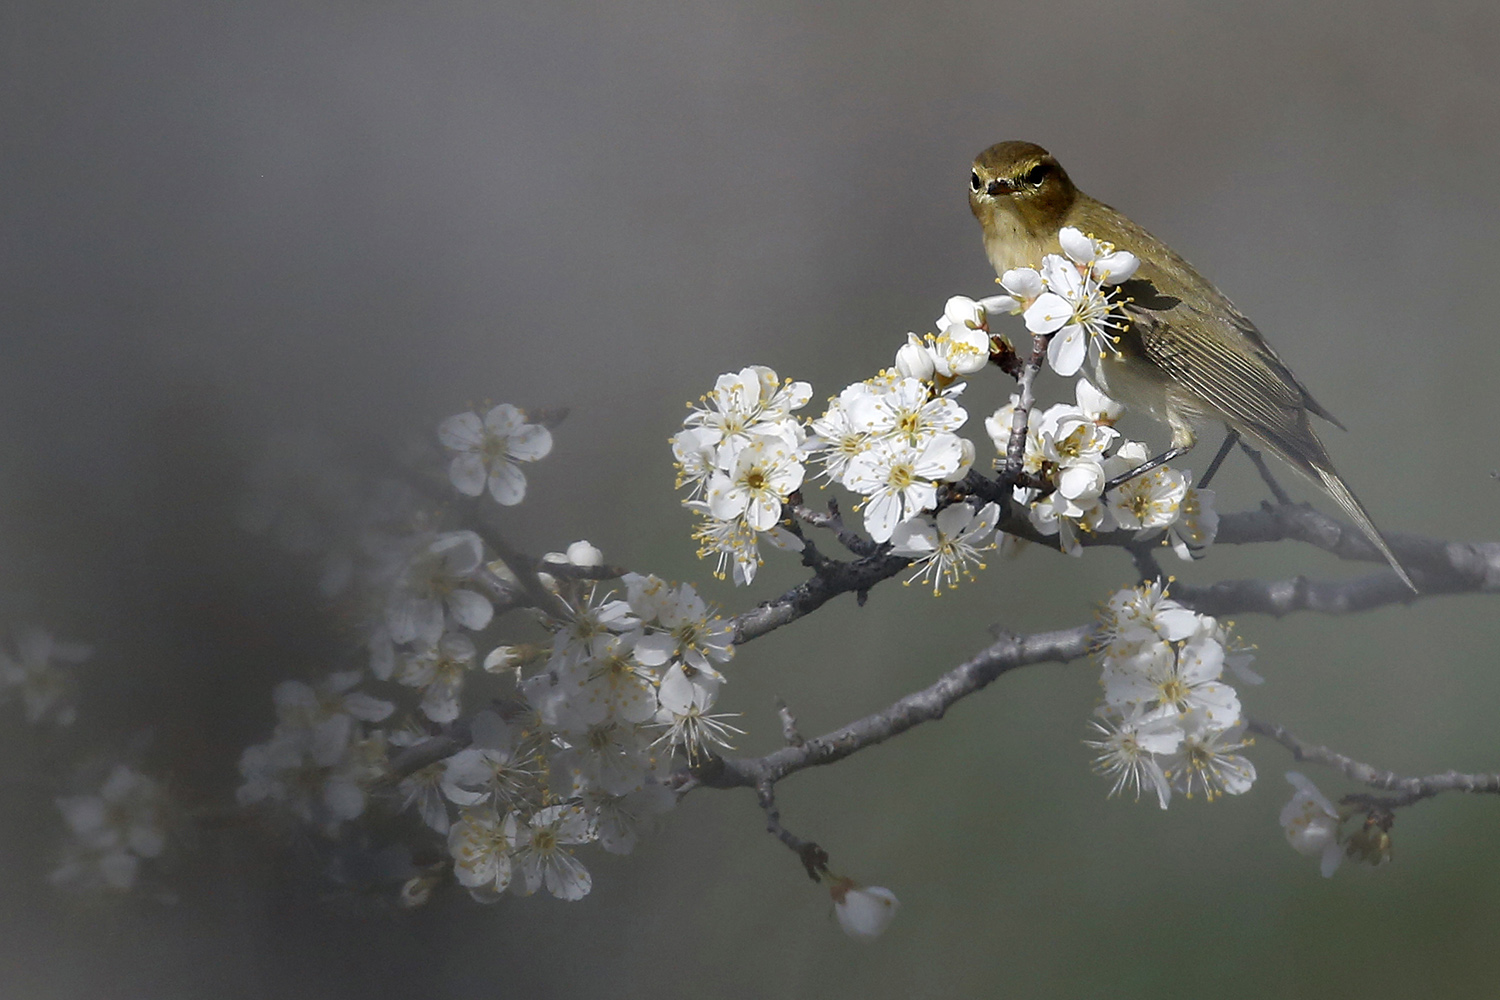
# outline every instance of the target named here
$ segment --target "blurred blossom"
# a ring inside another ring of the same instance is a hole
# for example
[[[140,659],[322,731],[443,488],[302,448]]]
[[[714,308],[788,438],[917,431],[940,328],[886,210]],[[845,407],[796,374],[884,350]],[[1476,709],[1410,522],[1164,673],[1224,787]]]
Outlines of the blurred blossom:
[[[455,489],[468,496],[479,496],[487,487],[492,497],[502,505],[517,505],[524,499],[527,481],[519,466],[545,458],[552,449],[552,436],[545,426],[525,422],[524,414],[512,404],[501,404],[489,410],[482,419],[477,413],[467,412],[448,418],[439,427],[439,438],[444,447],[456,453],[449,465],[449,478]]]

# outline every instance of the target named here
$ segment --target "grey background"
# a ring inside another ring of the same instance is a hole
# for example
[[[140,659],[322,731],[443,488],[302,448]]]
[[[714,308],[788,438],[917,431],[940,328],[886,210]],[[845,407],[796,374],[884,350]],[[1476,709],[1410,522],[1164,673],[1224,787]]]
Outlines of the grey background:
[[[1493,429],[1500,14],[1484,3],[309,4],[252,0],[233,4],[18,2],[0,13],[0,612],[98,644],[74,749],[120,744],[150,725],[153,761],[190,801],[228,795],[238,748],[269,729],[271,682],[324,670],[341,645],[300,564],[235,531],[231,514],[249,458],[273,431],[316,427],[367,460],[477,399],[573,407],[514,530],[538,552],[586,535],[615,561],[677,578],[705,579],[671,490],[667,435],[719,372],[756,362],[813,382],[819,399],[886,363],[908,329],[923,330],[948,295],[993,287],[962,190],[971,155],[999,138],[1028,138],[1052,148],[1083,188],[1125,210],[1216,279],[1352,433],[1328,436],[1340,467],[1384,528],[1460,538],[1500,538]],[[896,889],[905,911],[876,948],[848,942],[746,794],[696,794],[629,860],[594,858],[595,892],[579,905],[539,898],[482,909],[459,897],[395,916],[321,903],[276,882],[255,851],[207,841],[181,872],[183,904],[76,907],[39,885],[57,832],[48,795],[25,781],[47,752],[8,714],[0,992],[16,997],[298,996],[769,997],[1485,995],[1499,968],[1494,803],[1447,797],[1399,816],[1394,865],[1322,879],[1280,839],[1286,753],[1264,742],[1252,751],[1263,778],[1243,800],[1155,807],[1107,800],[1080,744],[1096,685],[1087,665],[1016,673],[935,725],[782,788],[786,823],[829,847],[837,870]],[[1493,602],[1463,597],[1355,618],[1240,621],[1270,683],[1244,695],[1252,711],[1398,771],[1496,768]],[[723,703],[745,714],[747,750],[774,746],[773,695],[787,696],[810,732],[828,729],[911,690],[984,643],[988,624],[1028,630],[1077,623],[1130,573],[1116,553],[1074,562],[1036,551],[943,601],[891,586],[745,647]],[[1315,552],[1219,550],[1185,577],[1346,572]],[[770,596],[797,574],[774,564],[750,593],[708,588],[732,611]],[[1220,482],[1225,510],[1259,503],[1257,483],[1237,467]],[[974,398],[1004,395],[995,377]]]

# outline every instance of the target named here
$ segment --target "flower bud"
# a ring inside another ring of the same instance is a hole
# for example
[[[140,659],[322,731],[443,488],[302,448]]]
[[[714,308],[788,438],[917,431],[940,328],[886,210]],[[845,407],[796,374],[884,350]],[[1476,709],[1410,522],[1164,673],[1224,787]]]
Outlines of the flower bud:
[[[943,481],[950,482],[958,482],[965,478],[973,465],[976,455],[975,445],[968,438],[960,438],[961,458],[959,465],[953,472],[943,477]]]
[[[927,380],[931,378],[935,369],[933,358],[928,350],[914,334],[908,333],[908,342],[899,349],[896,356],[895,367],[905,377]]]
[[[413,909],[428,903],[435,885],[435,880],[428,876],[416,876],[405,882],[401,888],[399,896],[399,904],[404,908]]]
[[[881,886],[861,887],[847,878],[834,878],[829,887],[838,920],[845,933],[852,937],[869,940],[881,935],[894,917],[899,907],[899,902],[892,891]]]

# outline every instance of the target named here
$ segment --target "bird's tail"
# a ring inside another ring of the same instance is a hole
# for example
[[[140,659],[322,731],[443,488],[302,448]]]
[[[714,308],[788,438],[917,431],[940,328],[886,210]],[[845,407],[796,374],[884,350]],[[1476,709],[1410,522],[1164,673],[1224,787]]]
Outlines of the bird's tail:
[[[1419,592],[1406,570],[1399,561],[1357,497],[1337,473],[1321,444],[1309,429],[1307,436],[1311,439],[1304,447],[1293,448],[1280,441],[1262,439],[1281,458],[1299,472],[1320,486],[1342,509],[1389,564],[1404,584],[1414,592]]]

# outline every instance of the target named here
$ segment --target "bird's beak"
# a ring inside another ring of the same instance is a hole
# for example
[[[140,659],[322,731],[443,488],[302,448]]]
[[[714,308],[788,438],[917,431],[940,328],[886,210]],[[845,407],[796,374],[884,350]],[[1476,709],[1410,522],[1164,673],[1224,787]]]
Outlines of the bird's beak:
[[[988,195],[995,197],[1012,192],[1014,188],[1006,179],[996,179],[989,182],[985,190]]]

